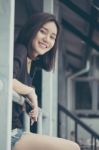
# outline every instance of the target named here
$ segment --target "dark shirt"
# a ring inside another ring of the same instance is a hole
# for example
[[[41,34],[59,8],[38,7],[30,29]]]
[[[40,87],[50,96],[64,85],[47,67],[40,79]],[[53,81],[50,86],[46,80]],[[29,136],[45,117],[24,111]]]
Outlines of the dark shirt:
[[[24,84],[31,86],[32,86],[32,79],[30,75],[29,73],[28,75],[27,68],[27,49],[24,45],[18,44],[16,46],[15,44],[14,53],[14,59],[13,63],[14,61],[13,70],[13,78],[17,79],[18,80]],[[12,129],[17,128],[23,128],[23,115],[22,106],[21,106],[18,104],[14,102],[13,103],[12,122]]]

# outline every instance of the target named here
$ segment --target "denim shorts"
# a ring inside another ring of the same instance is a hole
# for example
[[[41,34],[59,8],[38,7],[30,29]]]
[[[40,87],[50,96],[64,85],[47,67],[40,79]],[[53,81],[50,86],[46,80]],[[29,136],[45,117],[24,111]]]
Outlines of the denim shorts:
[[[21,129],[17,129],[17,128],[13,130],[12,129],[11,138],[11,148],[15,146],[14,145],[18,142],[21,137],[23,133],[23,130]]]

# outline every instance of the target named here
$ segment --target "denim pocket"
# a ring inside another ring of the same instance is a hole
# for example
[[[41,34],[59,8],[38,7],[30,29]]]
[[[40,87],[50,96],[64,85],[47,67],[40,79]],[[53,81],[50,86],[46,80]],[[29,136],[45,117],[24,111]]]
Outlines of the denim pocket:
[[[23,130],[19,129],[14,129],[13,131],[12,129],[11,142],[11,147],[15,147],[13,146],[17,143],[15,142],[18,142],[21,137],[23,133]]]

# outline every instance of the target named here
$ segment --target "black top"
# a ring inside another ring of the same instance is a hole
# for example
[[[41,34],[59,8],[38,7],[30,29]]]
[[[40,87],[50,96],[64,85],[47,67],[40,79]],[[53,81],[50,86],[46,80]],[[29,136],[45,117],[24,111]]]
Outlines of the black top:
[[[27,68],[27,49],[24,45],[18,44],[16,46],[15,44],[14,53],[14,58],[13,73],[13,78],[15,78],[20,81],[24,84],[31,86],[32,86],[32,79],[30,75],[29,73],[28,75]],[[12,129],[17,128],[23,128],[23,114],[22,107],[18,104],[14,102],[13,103],[12,122]]]

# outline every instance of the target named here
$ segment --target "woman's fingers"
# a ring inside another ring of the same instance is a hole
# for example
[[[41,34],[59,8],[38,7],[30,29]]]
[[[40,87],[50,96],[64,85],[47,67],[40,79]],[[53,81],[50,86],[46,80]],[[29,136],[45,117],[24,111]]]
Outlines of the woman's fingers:
[[[34,120],[35,121],[37,121],[38,115],[38,108],[36,108],[31,111],[29,113],[30,118]]]

